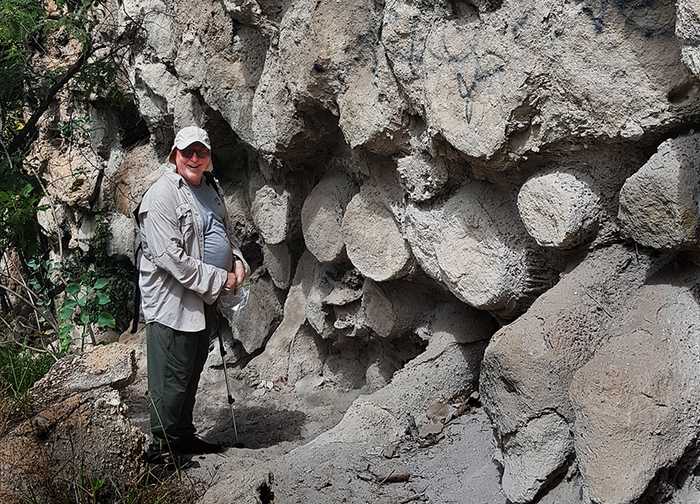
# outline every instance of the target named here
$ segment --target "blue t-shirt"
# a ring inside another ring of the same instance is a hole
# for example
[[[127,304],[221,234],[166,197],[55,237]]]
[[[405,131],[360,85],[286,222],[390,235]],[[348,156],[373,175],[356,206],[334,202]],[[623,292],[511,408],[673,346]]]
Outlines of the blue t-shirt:
[[[230,243],[227,237],[224,221],[224,215],[225,209],[224,204],[214,188],[203,178],[201,183],[198,187],[190,186],[191,191],[198,206],[201,217],[204,237],[204,262],[226,270],[231,271],[233,263],[233,256]]]

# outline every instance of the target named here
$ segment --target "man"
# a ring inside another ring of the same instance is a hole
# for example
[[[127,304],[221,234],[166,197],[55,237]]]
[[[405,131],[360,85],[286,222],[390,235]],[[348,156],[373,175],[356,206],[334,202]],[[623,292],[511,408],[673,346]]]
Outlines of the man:
[[[227,212],[216,182],[211,174],[211,148],[208,134],[198,127],[185,127],[177,133],[169,158],[175,169],[164,174],[146,191],[138,211],[142,249],[139,282],[143,312],[146,322],[148,386],[153,443],[147,451],[147,460],[158,462],[168,453],[193,454],[217,452],[221,447],[196,437],[192,416],[199,379],[208,354],[210,340],[217,336],[219,317],[214,304],[222,291],[235,289],[246,277],[248,266],[239,250],[230,239]]]

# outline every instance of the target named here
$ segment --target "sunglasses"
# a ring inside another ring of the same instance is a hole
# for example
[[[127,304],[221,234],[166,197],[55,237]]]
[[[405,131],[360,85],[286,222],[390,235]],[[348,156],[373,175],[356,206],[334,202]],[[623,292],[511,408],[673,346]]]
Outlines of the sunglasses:
[[[196,153],[199,159],[204,159],[210,157],[210,150],[204,147],[194,147],[190,146],[183,149],[179,149],[179,151],[183,157],[188,158],[192,158]]]

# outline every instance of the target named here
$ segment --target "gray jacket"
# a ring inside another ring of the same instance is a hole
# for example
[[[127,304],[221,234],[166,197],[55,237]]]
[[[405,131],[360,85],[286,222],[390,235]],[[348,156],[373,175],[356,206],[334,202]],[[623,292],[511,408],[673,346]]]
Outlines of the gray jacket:
[[[211,304],[215,303],[227,280],[228,271],[202,262],[204,241],[202,223],[198,208],[184,179],[173,170],[164,173],[145,193],[138,211],[139,230],[143,253],[139,262],[139,284],[142,302],[141,306],[146,322],[155,321],[177,330],[192,332],[203,330],[205,326],[204,303]],[[226,213],[225,223],[234,258],[242,260],[248,275],[249,268],[239,248],[232,242],[229,219]],[[216,184],[218,196],[224,200]]]

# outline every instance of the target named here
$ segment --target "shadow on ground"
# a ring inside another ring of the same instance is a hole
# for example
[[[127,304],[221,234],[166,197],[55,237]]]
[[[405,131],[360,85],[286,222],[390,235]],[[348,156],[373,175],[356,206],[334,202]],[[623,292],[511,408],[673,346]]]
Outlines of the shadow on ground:
[[[238,432],[238,440],[243,443],[245,448],[254,449],[261,449],[287,441],[302,439],[303,435],[302,429],[308,417],[302,411],[243,406],[237,407],[233,404]],[[206,438],[232,448],[236,441],[229,408],[225,408],[220,411]]]

